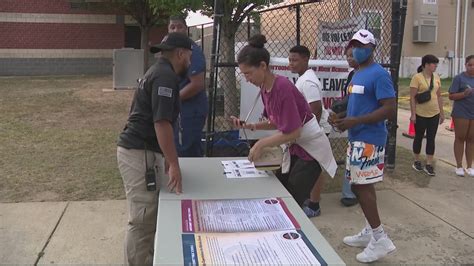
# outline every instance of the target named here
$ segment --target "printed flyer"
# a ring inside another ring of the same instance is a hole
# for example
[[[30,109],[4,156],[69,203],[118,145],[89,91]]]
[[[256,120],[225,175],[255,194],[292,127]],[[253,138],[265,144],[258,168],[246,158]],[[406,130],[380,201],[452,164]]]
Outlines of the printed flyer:
[[[286,231],[266,232],[226,233],[212,233],[182,234],[184,265],[222,265],[226,264],[243,265],[253,265],[257,264],[274,265],[328,265],[301,231],[293,230],[284,230]]]
[[[249,232],[270,231],[294,229],[300,229],[299,224],[288,209],[284,201],[280,198],[269,198],[265,199],[249,199],[227,200],[181,200],[182,218],[182,229],[183,233],[190,232]]]

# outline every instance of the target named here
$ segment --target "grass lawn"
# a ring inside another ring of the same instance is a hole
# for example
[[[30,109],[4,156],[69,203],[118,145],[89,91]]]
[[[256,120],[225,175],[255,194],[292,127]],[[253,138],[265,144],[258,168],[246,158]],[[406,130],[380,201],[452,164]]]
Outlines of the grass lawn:
[[[405,109],[409,110],[410,108],[410,104],[409,100],[410,94],[410,89],[409,85],[411,80],[410,78],[400,78],[399,81],[399,107]],[[443,103],[445,114],[448,118],[449,117],[452,109],[452,101],[449,100],[448,95],[449,97],[448,91],[450,86],[452,82],[452,78],[445,78],[447,79],[442,79],[441,78]]]
[[[69,77],[12,77],[0,78],[0,178],[0,202],[49,201],[124,199],[122,183],[116,164],[116,140],[126,121],[133,91],[105,92],[101,90],[112,88],[112,76],[71,76]],[[387,173],[387,182],[378,185],[379,189],[398,181],[423,186],[426,178],[423,174],[412,173],[411,165],[411,151],[398,147],[397,156],[397,167],[395,171]],[[340,167],[336,178],[327,182],[325,192],[340,191],[344,167]],[[333,150],[340,155],[344,153],[345,144],[342,151]]]
[[[101,89],[109,89],[113,86],[111,76],[73,76],[69,77],[16,77],[0,78],[0,113],[0,175],[2,179],[0,186],[0,202],[30,201],[85,200],[117,199],[124,198],[122,183],[116,164],[116,138],[126,120],[132,91],[105,93]]]

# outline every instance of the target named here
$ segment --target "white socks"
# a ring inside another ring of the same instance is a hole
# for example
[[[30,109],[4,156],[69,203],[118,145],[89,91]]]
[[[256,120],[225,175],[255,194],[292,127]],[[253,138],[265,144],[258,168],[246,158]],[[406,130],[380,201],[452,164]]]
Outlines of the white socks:
[[[372,233],[372,229],[370,225],[366,219],[366,224],[363,230],[365,234],[369,234]]]
[[[378,226],[380,227],[374,228],[372,229],[373,235],[373,237],[376,239],[374,240],[378,240],[385,235],[385,233],[382,225],[382,224]]]
[[[385,235],[385,233],[382,224],[381,224],[376,228],[371,228],[371,227],[367,220],[366,221],[366,225],[364,229],[364,233],[372,233],[372,234],[376,241],[377,240],[381,238],[381,237]]]

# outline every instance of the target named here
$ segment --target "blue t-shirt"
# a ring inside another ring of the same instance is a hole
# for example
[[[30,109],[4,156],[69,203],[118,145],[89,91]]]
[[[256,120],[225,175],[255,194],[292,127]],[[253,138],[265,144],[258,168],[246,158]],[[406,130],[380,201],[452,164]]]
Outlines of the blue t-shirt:
[[[347,110],[347,117],[359,117],[373,112],[381,107],[380,100],[395,97],[395,93],[392,80],[388,72],[376,63],[364,68],[356,71],[348,87],[349,99]],[[348,130],[349,141],[360,141],[379,146],[386,146],[387,131],[385,121],[380,121],[372,124],[360,124]]]
[[[472,120],[474,119],[474,94],[471,95],[462,99],[454,101],[453,106],[451,117],[460,118]],[[449,93],[455,93],[462,92],[466,89],[470,87],[470,88],[474,88],[474,77],[470,77],[464,72],[455,77],[449,90]]]
[[[194,116],[206,116],[208,112],[208,100],[207,95],[205,90],[201,90],[199,93],[190,98],[186,100],[181,102],[181,116],[185,117]],[[205,57],[200,46],[193,42],[191,59],[191,63],[185,78],[180,84],[180,90],[184,88],[190,81],[189,77],[196,75],[205,71],[206,69]]]

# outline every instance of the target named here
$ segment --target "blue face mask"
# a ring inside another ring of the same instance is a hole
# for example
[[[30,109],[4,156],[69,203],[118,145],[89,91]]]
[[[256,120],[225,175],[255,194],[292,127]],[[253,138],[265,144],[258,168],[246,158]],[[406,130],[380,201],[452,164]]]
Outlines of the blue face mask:
[[[372,48],[368,47],[354,47],[352,51],[353,57],[354,59],[359,65],[362,64],[367,61],[372,54],[373,51]]]

